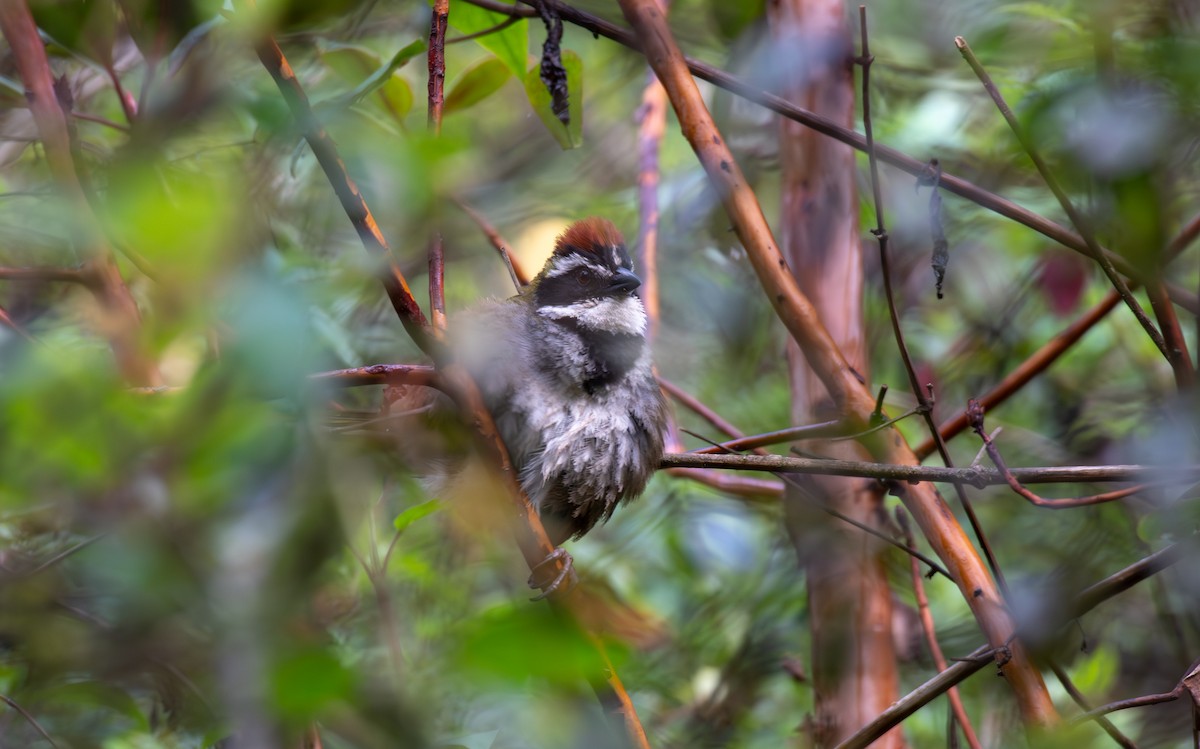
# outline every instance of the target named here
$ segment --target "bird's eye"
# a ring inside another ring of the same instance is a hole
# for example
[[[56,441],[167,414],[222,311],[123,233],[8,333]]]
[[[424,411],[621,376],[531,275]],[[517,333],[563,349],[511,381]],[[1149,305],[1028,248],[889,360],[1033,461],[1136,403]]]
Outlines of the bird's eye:
[[[585,285],[591,282],[593,276],[592,272],[586,269],[581,269],[576,274],[577,281],[581,285]]]

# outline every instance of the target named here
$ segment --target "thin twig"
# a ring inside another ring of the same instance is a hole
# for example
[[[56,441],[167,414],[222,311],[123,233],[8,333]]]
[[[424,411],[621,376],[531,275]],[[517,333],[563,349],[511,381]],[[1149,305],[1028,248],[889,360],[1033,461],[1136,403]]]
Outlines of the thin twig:
[[[377,364],[362,367],[328,371],[309,375],[309,379],[315,382],[328,383],[343,387],[349,387],[382,384],[398,384],[426,386],[444,389],[436,370],[431,366],[419,365]]]
[[[0,306],[0,323],[13,331],[27,341],[32,343],[37,341],[24,327],[11,317],[7,310]]]
[[[520,266],[510,251],[507,243],[490,222],[484,216],[462,200],[455,197],[454,202],[475,222],[484,233],[505,264],[518,294],[529,283],[530,277]]]
[[[1072,720],[1076,723],[1102,715],[1121,710],[1152,705],[1176,700],[1188,693],[1189,681],[1195,680],[1198,676],[1197,672],[1200,667],[1200,658],[1191,664],[1185,674],[1171,691],[1166,693],[1152,694],[1112,702],[1088,711]]]
[[[897,483],[897,490],[913,482],[961,483],[979,488],[1006,484],[1007,480],[999,470],[980,468],[954,468],[841,460],[805,458],[773,455],[732,455],[685,453],[667,453],[659,464],[663,468],[704,468],[864,477]],[[1200,481],[1200,464],[1167,466],[1133,465],[1035,467],[1010,469],[1010,473],[1022,483],[1067,483],[1152,481],[1184,484]]]
[[[17,712],[53,747],[57,749],[58,745],[46,731],[30,713],[17,703],[6,695],[0,694],[0,700]]]
[[[870,112],[870,68],[874,58],[870,55],[867,28],[866,7],[859,5],[862,55],[858,61],[862,69],[862,107],[877,227],[873,231],[878,243],[884,287],[892,329],[906,374],[924,420],[945,466],[953,469],[953,463],[934,419],[933,404],[927,397],[920,383],[902,331],[891,278],[888,248],[888,236],[884,222],[883,205]],[[957,496],[967,516],[970,525],[1001,591],[1008,597],[1007,584],[979,519],[961,483],[952,482]]]
[[[428,255],[428,281],[430,301],[430,317],[433,330],[439,335],[445,331],[447,323],[444,282],[445,267],[444,252],[444,241],[441,232],[435,231],[430,241]]]
[[[1049,660],[1048,664],[1055,675],[1076,704],[1087,713],[1091,710],[1084,695],[1080,692],[1063,668],[1053,660]],[[1137,744],[1127,737],[1106,718],[1101,715],[1096,715],[1092,717],[1100,727],[1119,745],[1125,749],[1138,749]]]
[[[477,32],[452,38],[446,39],[445,44],[447,45],[464,42],[480,38],[503,30],[514,24],[521,20],[519,17],[514,15],[509,17],[500,23]]]
[[[415,342],[428,353],[433,347],[429,333],[429,324],[412,294],[405,278],[359,189],[348,173],[335,145],[312,111],[308,98],[275,40],[268,36],[257,45],[256,50],[261,61],[272,77],[288,105],[304,136],[332,186],[366,250],[386,266],[381,278],[388,296],[403,325]]]
[[[1004,402],[1056,361],[1101,320],[1120,302],[1120,296],[1112,290],[1098,303],[1087,311],[1077,320],[1041,347],[1007,375],[987,393],[979,398],[980,403],[989,410]],[[967,412],[965,408],[939,426],[938,431],[943,440],[949,440],[968,427]],[[923,459],[932,453],[936,448],[935,440],[931,437],[915,448],[914,452]]]
[[[1076,209],[1071,200],[1041,157],[1035,143],[1025,132],[988,74],[963,37],[957,36],[953,42],[977,76],[1041,176],[1080,235],[1086,247],[1086,253],[1098,262],[1105,274],[1155,345],[1173,367],[1178,357],[1169,350],[1161,334],[1147,315],[1096,240],[1090,225]]]
[[[658,190],[660,180],[659,163],[659,152],[666,125],[667,94],[651,68],[647,66],[646,81],[640,106],[635,116],[637,121],[638,186],[639,228],[637,242],[643,283],[639,292],[645,306],[649,325],[647,335],[650,342],[656,340],[660,323],[659,280],[658,271],[659,221],[660,217]],[[666,1],[660,0],[660,6],[666,14]]]
[[[838,438],[845,433],[846,423],[841,420],[831,420],[814,424],[794,427],[767,433],[742,437],[722,443],[717,446],[697,449],[691,452],[702,454],[726,452],[739,452],[749,449],[806,439]]]
[[[877,529],[848,516],[834,508],[814,498],[811,493],[795,478],[784,473],[775,473],[779,478],[797,490],[796,494],[824,512],[835,518],[853,526],[882,541],[897,548],[929,566],[931,570],[929,574],[940,573],[949,580],[954,581],[943,566],[917,550],[909,539],[907,544],[903,544],[881,532]],[[719,444],[711,443],[713,447],[719,448]],[[702,438],[698,435],[693,435]]]
[[[914,558],[910,558],[910,567],[911,579],[924,635],[936,668],[941,673],[949,667],[937,638],[935,624],[926,594],[921,571]],[[952,686],[947,691],[947,697],[955,720],[960,727],[967,742],[972,749],[981,749],[981,745],[963,704],[957,687]],[[915,546],[913,536],[905,511],[900,507],[896,507],[897,521],[902,530],[906,544],[910,547]]]
[[[746,435],[740,430],[694,396],[688,393],[675,383],[659,376],[658,382],[662,390],[672,398],[699,416],[715,428],[736,440],[744,439]],[[755,453],[765,455],[767,452],[756,448]],[[744,447],[735,449],[749,449]]]
[[[0,280],[17,281],[36,281],[76,283],[86,285],[93,282],[92,277],[81,268],[35,267],[0,267]]]
[[[441,130],[444,103],[445,59],[445,36],[447,28],[449,9],[449,0],[433,0],[428,52],[428,105],[427,124],[436,136]]]
[[[984,410],[978,401],[970,398],[967,410],[968,418],[974,431],[979,435],[990,458],[1005,479],[1005,481],[1013,491],[1036,506],[1052,509],[1063,509],[1100,504],[1122,499],[1145,490],[1147,485],[1141,484],[1110,492],[1075,498],[1046,499],[1022,486],[1006,465],[998,449],[984,429]]]

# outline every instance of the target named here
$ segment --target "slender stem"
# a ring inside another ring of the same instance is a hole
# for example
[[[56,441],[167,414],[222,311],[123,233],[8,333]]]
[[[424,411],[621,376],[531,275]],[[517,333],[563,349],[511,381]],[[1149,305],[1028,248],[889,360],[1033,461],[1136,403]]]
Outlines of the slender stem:
[[[910,575],[923,631],[935,666],[940,673],[949,667],[937,637],[935,624],[930,608],[921,571],[914,558],[910,558]],[[981,745],[963,704],[957,687],[951,687],[946,694],[955,720],[961,728],[964,736],[971,749],[981,749]],[[905,541],[910,547],[914,545],[913,535],[905,512],[902,508],[896,507],[896,516],[904,534]]]
[[[1064,688],[1079,707],[1089,714],[1091,710],[1085,697],[1078,689],[1065,671],[1057,662],[1050,660],[1049,666]],[[1093,715],[1092,717],[1099,726],[1119,745],[1125,749],[1138,749],[1137,744],[1127,737],[1106,718],[1101,715]]]
[[[1053,509],[1065,509],[1099,504],[1122,499],[1145,490],[1146,484],[1141,484],[1110,492],[1075,498],[1045,499],[1024,487],[1013,475],[1003,459],[998,448],[985,430],[984,421],[984,412],[978,401],[971,399],[968,406],[968,415],[973,429],[983,442],[985,450],[1012,490],[1036,506]]]
[[[1001,471],[979,467],[957,468],[778,456],[681,453],[667,453],[659,465],[663,468],[702,468],[864,477],[897,483],[897,489],[910,482],[961,483],[979,488],[1008,483]],[[1183,484],[1200,481],[1200,465],[1155,466],[1151,465],[1109,465],[1101,466],[1035,467],[1010,469],[1010,473],[1022,483],[1068,483],[1146,481],[1166,482]]]
[[[1039,173],[1082,238],[1086,248],[1086,253],[1099,263],[1103,271],[1155,345],[1169,362],[1173,364],[1177,358],[1168,348],[1162,336],[1147,315],[1096,240],[1090,225],[1077,210],[1056,178],[1045,163],[1032,139],[1027,135],[988,74],[963,37],[955,37],[954,43],[983,85]]]
[[[461,199],[455,198],[454,202],[475,222],[484,233],[505,264],[515,289],[518,293],[529,283],[530,275],[524,271],[510,251],[508,244],[489,221],[481,214]]]
[[[18,713],[55,749],[59,746],[47,732],[30,713],[12,699],[5,695],[0,694],[0,700]]]
[[[471,34],[450,38],[445,40],[446,45],[464,42],[476,39],[501,31],[522,19],[514,15],[493,26]]]
[[[649,324],[647,336],[652,343],[657,337],[660,321],[659,285],[658,269],[659,223],[660,216],[658,190],[660,180],[659,152],[666,125],[667,94],[651,68],[647,65],[646,80],[641,105],[637,111],[638,131],[637,135],[639,230],[637,244],[643,281],[639,293],[645,305]],[[659,4],[666,13],[665,1]]]
[[[1077,320],[1041,347],[989,391],[978,399],[985,409],[992,409],[1005,401],[1055,362],[1113,309],[1120,301],[1120,295],[1111,290],[1101,301],[1087,311]],[[949,440],[968,427],[967,410],[964,408],[939,426],[938,431],[943,440]],[[935,440],[931,437],[914,449],[915,453],[922,459],[931,454],[936,448]]]
[[[862,97],[863,117],[877,225],[873,232],[878,242],[884,287],[893,334],[912,390],[917,400],[920,411],[945,466],[952,469],[953,463],[934,419],[933,404],[926,396],[918,379],[901,327],[892,284],[888,248],[888,236],[884,222],[883,205],[870,112],[870,70],[873,58],[870,54],[867,28],[866,7],[859,5],[860,17],[862,55],[859,61],[862,68]],[[1001,591],[1008,597],[1007,585],[994,553],[975,511],[961,483],[953,482],[956,494],[968,518],[969,523]]]
[[[405,384],[444,388],[434,368],[426,365],[377,364],[362,367],[321,372],[309,375],[309,380],[345,387],[382,384]]]
[[[441,232],[435,231],[430,241],[428,255],[428,263],[430,307],[430,316],[433,329],[438,336],[445,331],[447,323],[444,282],[445,265],[444,256],[444,242]]]
[[[729,452],[738,452],[749,449],[800,440],[843,436],[847,425],[842,420],[832,420],[815,424],[795,427],[757,435],[747,436],[724,442],[719,445],[698,449],[691,452],[702,454]]]
[[[433,4],[428,53],[428,110],[427,119],[428,125],[435,135],[440,134],[441,130],[444,102],[445,60],[445,48],[449,9],[449,0],[434,0]]]
[[[312,151],[325,173],[366,250],[385,265],[381,278],[388,296],[403,325],[418,346],[428,353],[433,347],[429,331],[429,324],[412,294],[406,280],[360,190],[348,173],[334,143],[313,112],[307,96],[275,40],[267,36],[257,46],[258,56],[281,92]]]

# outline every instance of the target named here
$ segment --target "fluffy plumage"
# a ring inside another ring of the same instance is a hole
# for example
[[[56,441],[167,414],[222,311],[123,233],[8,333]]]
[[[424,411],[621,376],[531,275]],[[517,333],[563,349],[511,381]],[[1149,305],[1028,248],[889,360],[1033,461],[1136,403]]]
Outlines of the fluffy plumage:
[[[519,294],[507,300],[484,302],[464,315],[458,326],[457,354],[480,387],[527,492],[555,544],[584,534],[600,521],[608,519],[618,504],[640,495],[662,456],[666,408],[651,369],[651,356],[645,339],[646,317],[641,302],[632,292],[639,284],[620,232],[607,219],[591,218],[573,224],[558,238],[554,252],[540,274]]]

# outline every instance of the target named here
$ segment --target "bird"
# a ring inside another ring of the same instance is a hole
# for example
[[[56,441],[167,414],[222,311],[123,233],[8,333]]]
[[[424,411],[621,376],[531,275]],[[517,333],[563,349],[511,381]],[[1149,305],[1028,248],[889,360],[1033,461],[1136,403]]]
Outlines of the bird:
[[[647,337],[647,315],[635,290],[641,285],[619,229],[608,219],[591,217],[573,223],[557,237],[554,248],[540,273],[512,298],[483,300],[452,319],[451,352],[477,384],[508,452],[520,485],[539,514],[549,539],[556,547],[570,539],[577,539],[611,517],[617,506],[640,495],[658,466],[663,453],[668,408],[655,376]]]

